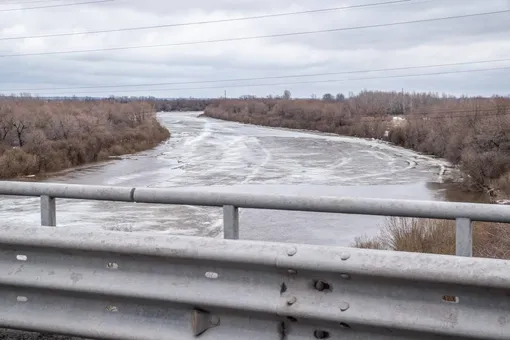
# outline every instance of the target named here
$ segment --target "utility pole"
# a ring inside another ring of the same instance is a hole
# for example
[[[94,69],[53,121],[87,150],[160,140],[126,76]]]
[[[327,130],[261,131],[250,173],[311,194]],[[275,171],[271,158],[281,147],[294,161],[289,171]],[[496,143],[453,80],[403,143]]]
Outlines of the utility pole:
[[[402,87],[402,112],[405,116],[405,99],[404,90]]]

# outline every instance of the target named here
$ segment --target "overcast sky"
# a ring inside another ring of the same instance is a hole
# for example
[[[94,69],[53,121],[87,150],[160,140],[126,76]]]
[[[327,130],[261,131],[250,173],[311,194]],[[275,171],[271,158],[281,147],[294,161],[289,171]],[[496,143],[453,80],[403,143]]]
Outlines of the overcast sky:
[[[510,12],[458,19],[283,37],[93,52],[44,55],[18,55],[46,52],[56,52],[192,42],[355,27],[504,10],[510,10],[510,0],[419,0],[359,8],[250,20],[95,34],[27,39],[6,39],[16,37],[186,23],[387,2],[392,0],[321,0],[213,0],[121,0],[65,7],[29,8],[95,0],[0,0],[0,91],[5,94],[24,92],[43,95],[138,95],[164,97],[220,97],[226,89],[228,96],[280,94],[288,88],[294,97],[309,97],[313,94],[359,92],[363,89],[380,90],[432,91],[442,93],[475,95],[510,94]],[[482,64],[362,73],[356,71],[491,60],[509,58],[509,60]],[[248,78],[281,77],[304,74],[349,72],[354,73],[321,76],[222,82],[216,83],[208,81]],[[505,67],[509,69],[487,71],[450,73],[456,71]],[[390,76],[421,74],[421,76],[394,78]],[[187,84],[144,85],[149,84],[199,82]],[[143,85],[130,87],[103,87],[116,85]],[[439,72],[451,72],[445,75],[422,75]]]

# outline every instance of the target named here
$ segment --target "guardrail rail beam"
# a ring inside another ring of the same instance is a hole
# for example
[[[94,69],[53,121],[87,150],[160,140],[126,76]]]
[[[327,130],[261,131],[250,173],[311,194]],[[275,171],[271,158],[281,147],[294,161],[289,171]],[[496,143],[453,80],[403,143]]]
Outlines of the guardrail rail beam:
[[[101,339],[134,340],[200,339],[213,340],[247,339],[266,340],[344,339],[395,340],[449,339],[508,340],[510,301],[508,294],[510,278],[510,262],[502,260],[311,245],[166,235],[150,236],[133,233],[77,230],[68,228],[15,227],[6,226],[0,236],[0,295],[0,327]]]
[[[0,181],[0,195],[41,197],[41,224],[47,226],[56,226],[55,198],[126,202],[223,207],[224,239],[239,239],[239,209],[262,209],[309,212],[351,214],[456,220],[456,255],[472,257],[472,222],[479,221],[489,222],[510,223],[510,207],[501,205],[489,204],[427,201],[392,199],[379,199],[320,196],[307,197],[296,195],[254,194],[201,190],[154,188],[141,188],[51,183],[36,183]]]

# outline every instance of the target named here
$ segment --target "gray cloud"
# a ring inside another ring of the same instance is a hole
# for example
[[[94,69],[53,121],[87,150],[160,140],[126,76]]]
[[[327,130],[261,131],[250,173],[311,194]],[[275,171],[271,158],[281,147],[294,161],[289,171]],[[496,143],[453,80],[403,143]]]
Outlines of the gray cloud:
[[[314,73],[337,72],[510,58],[510,13],[423,23],[274,38],[114,51],[0,58],[1,91],[7,93],[27,88],[68,88],[82,86],[187,82]],[[32,39],[0,41],[0,55],[109,48],[123,46],[141,46],[309,31],[407,21],[510,9],[508,0],[414,0],[406,3],[283,17],[146,30]],[[212,20],[378,2],[383,0],[343,1],[324,0],[318,3],[302,0],[220,1],[190,0],[180,3],[162,0],[140,1],[126,0],[93,5],[10,12],[0,24],[0,38],[154,25]],[[510,95],[509,70],[398,78],[353,80],[340,82],[276,85],[270,84],[306,81],[337,80],[509,66],[509,61],[490,64],[461,66],[418,70],[383,72],[303,78],[234,82],[225,83],[230,96],[249,94],[262,95],[280,93],[287,88],[296,96],[308,96],[312,94],[357,92],[363,89],[447,92],[455,94]],[[134,95],[216,97],[223,94],[222,84],[190,84],[78,90],[30,91],[43,94],[110,95]],[[266,86],[249,87],[245,85],[262,83]]]

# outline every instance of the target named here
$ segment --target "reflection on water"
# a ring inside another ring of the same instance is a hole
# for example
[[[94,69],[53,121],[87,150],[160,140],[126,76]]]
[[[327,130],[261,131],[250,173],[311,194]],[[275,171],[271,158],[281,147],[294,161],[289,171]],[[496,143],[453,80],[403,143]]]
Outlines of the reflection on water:
[[[491,197],[487,193],[479,192],[473,192],[462,189],[460,185],[455,183],[449,183],[427,182],[426,185],[428,189],[434,193],[434,197],[436,200],[453,202],[490,203],[492,202]]]

